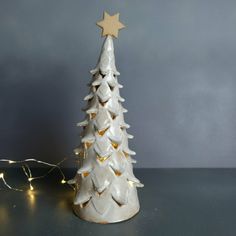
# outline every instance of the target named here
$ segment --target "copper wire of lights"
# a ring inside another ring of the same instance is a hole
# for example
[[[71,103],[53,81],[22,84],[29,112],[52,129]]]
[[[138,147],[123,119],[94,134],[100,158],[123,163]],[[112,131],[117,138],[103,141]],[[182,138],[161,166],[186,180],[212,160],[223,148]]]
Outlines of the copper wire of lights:
[[[44,178],[55,169],[58,169],[62,178],[61,180],[61,184],[63,184],[67,183],[66,178],[60,166],[63,162],[64,162],[69,158],[65,158],[59,162],[55,164],[50,163],[43,161],[42,161],[33,158],[27,159],[17,161],[8,159],[0,159],[0,162],[5,162],[10,165],[15,164],[21,164],[21,167],[26,177],[29,184],[29,190],[33,192],[34,188],[31,182],[37,179],[41,179]],[[32,163],[30,162],[35,162],[44,165],[52,167],[44,174],[39,176],[32,176],[32,172],[30,168],[28,163]],[[12,186],[7,182],[5,174],[2,172],[0,172],[0,179],[7,188],[12,190],[19,191],[25,191],[22,189],[16,188]]]

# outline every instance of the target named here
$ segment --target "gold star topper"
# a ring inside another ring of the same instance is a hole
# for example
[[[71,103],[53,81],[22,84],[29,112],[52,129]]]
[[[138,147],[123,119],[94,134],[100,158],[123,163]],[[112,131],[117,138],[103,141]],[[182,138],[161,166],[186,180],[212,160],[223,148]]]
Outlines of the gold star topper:
[[[104,12],[103,20],[98,22],[97,23],[98,26],[102,28],[102,36],[110,35],[116,37],[117,39],[119,30],[125,27],[119,20],[119,13],[116,14],[111,16],[106,12]]]

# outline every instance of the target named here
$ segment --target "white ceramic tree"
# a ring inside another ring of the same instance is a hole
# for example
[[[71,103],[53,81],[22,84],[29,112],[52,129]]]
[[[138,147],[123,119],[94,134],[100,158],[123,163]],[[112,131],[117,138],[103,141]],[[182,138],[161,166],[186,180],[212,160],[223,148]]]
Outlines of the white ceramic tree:
[[[129,219],[137,213],[140,207],[136,188],[144,185],[134,176],[132,163],[137,162],[130,157],[136,153],[128,148],[128,139],[133,137],[125,131],[130,126],[124,122],[124,117],[123,113],[127,111],[121,104],[124,100],[120,95],[119,90],[123,86],[118,83],[117,77],[120,73],[116,70],[112,35],[108,35],[104,42],[99,60],[95,69],[90,72],[93,76],[90,86],[91,86],[90,92],[85,98],[88,103],[86,110],[86,119],[78,125],[83,127],[81,145],[75,150],[76,154],[80,156],[80,166],[75,179],[77,193],[74,202],[74,212],[81,218],[90,221],[100,223],[108,223],[117,222]]]

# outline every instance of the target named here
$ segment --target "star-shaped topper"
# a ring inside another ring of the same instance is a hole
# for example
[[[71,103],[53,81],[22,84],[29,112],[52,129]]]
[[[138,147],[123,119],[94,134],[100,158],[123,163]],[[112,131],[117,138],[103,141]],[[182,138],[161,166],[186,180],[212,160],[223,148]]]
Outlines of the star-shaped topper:
[[[104,12],[104,16],[102,21],[97,22],[97,25],[102,28],[102,36],[110,35],[116,37],[117,39],[119,30],[125,27],[119,20],[119,13],[116,14],[111,16],[106,12]]]

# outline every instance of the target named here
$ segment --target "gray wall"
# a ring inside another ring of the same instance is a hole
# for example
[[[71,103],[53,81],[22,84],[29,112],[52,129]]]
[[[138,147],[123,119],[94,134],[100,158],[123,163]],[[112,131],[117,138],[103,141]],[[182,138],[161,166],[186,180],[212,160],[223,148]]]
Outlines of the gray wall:
[[[126,120],[131,126],[130,132],[136,136],[129,145],[137,152],[138,167],[236,167],[236,15],[236,0],[151,0],[147,1],[139,0],[134,1],[116,0],[112,1],[52,0],[14,0],[8,1],[0,0],[0,156],[19,159],[33,156],[43,160],[56,161],[65,156],[72,156],[72,150],[79,141],[79,132],[75,123],[83,118],[83,113],[79,110],[85,105],[81,99],[87,94],[88,88],[86,84],[90,78],[88,71],[95,66],[102,43],[100,36],[100,29],[93,24],[101,18],[103,10],[113,13],[120,12],[122,21],[128,27],[120,32],[119,39],[115,41],[116,63],[121,75],[119,79],[124,86],[120,94],[126,99],[125,106],[130,111],[125,115]]]

